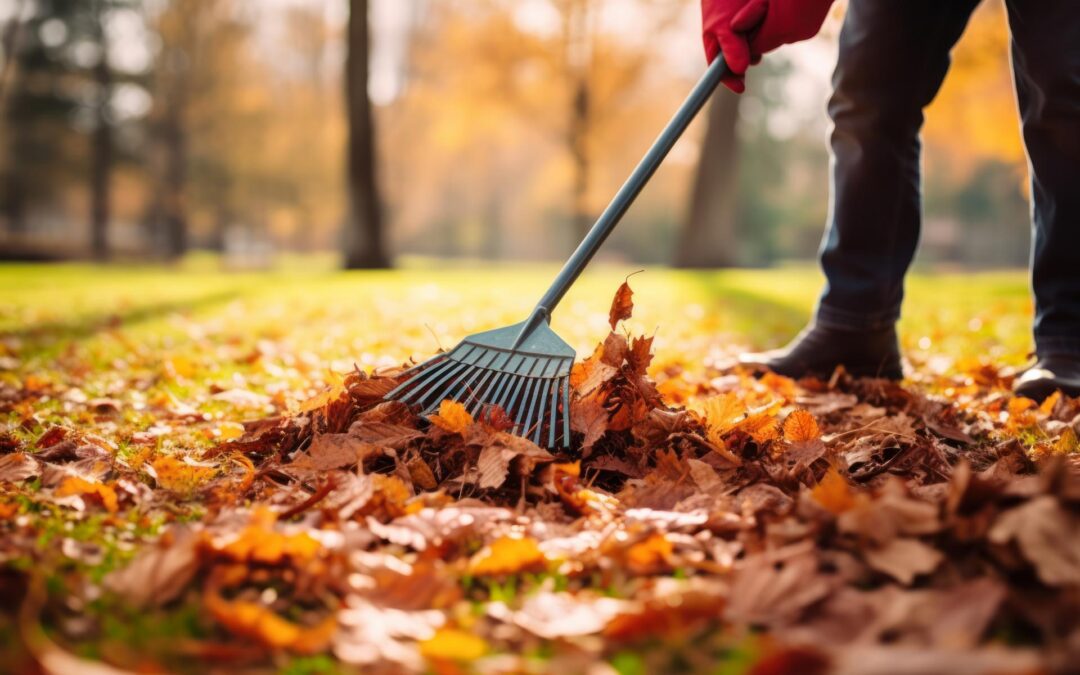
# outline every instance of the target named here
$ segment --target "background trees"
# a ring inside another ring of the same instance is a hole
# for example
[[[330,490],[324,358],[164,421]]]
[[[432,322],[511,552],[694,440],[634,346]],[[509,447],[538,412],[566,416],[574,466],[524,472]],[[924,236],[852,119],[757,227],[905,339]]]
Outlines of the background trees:
[[[0,8],[0,39],[14,55],[0,63],[0,247],[5,255],[180,258],[192,248],[223,251],[230,265],[265,264],[271,251],[338,250],[349,267],[379,267],[398,254],[495,258],[557,258],[570,251],[702,70],[696,2],[686,0],[305,0],[23,0],[21,20],[13,22],[15,2]],[[813,256],[827,212],[826,98],[836,18],[824,37],[772,56],[752,74],[750,91],[740,99],[723,92],[674,153],[605,249],[605,256],[689,266],[758,265]],[[1007,66],[1007,37],[999,2],[981,7],[955,54],[954,70],[929,114],[926,133],[928,222],[924,260],[1024,264],[1027,235],[1023,163]]]

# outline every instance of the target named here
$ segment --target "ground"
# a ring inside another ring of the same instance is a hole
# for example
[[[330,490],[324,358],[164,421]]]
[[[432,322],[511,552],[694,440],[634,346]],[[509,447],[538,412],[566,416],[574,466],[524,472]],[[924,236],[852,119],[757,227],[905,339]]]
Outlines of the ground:
[[[138,671],[352,672],[361,669],[507,672],[561,670],[768,672],[894,669],[896,652],[931,670],[951,668],[962,657],[974,672],[1060,670],[1077,652],[1080,556],[1066,534],[1080,532],[1074,471],[1080,403],[1057,398],[1042,406],[1010,397],[1007,383],[1030,349],[1031,307],[1024,273],[918,274],[911,278],[902,334],[911,377],[900,386],[838,374],[828,381],[793,381],[733,369],[730,357],[742,348],[777,346],[799,329],[812,307],[821,280],[812,268],[699,272],[648,269],[633,276],[633,317],[609,326],[611,297],[633,268],[599,266],[581,279],[556,313],[552,326],[578,350],[573,448],[552,454],[509,438],[498,424],[446,406],[432,422],[379,401],[405,363],[450,347],[466,334],[522,320],[557,269],[550,266],[434,265],[418,260],[390,272],[336,272],[322,259],[302,257],[273,272],[222,272],[213,259],[194,259],[175,269],[78,265],[0,266],[0,670],[74,672],[93,661]]]

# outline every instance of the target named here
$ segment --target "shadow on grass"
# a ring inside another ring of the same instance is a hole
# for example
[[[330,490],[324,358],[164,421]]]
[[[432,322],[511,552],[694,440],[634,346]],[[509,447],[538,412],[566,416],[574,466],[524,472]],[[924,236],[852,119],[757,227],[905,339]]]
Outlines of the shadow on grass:
[[[131,327],[175,312],[200,310],[227,303],[240,296],[238,289],[207,294],[200,297],[141,305],[125,311],[84,315],[65,321],[50,321],[24,327],[16,330],[0,331],[0,337],[13,337],[26,341],[29,352],[39,351],[59,341],[79,341],[93,336],[101,332],[122,327]]]
[[[711,300],[710,311],[725,313],[726,323],[730,323],[732,330],[744,336],[755,348],[771,348],[787,342],[805,325],[811,314],[811,307],[803,307],[798,301],[785,301],[766,293],[760,293],[730,284],[722,271],[685,272],[685,279],[702,289],[704,294]]]

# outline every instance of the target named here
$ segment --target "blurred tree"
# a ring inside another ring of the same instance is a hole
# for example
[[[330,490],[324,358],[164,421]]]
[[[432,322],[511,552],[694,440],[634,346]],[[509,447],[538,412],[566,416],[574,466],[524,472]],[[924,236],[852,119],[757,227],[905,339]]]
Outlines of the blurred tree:
[[[674,261],[675,266],[686,268],[729,267],[738,264],[737,205],[739,194],[737,178],[739,162],[739,145],[736,131],[739,115],[740,98],[724,90],[716,93],[708,108],[707,127],[701,149],[686,222],[682,227]]]
[[[350,205],[349,215],[344,233],[345,247],[345,267],[349,269],[384,268],[390,265],[384,246],[382,216],[377,176],[374,123],[372,105],[368,92],[369,86],[370,55],[369,4],[367,0],[350,0],[350,6],[347,33],[347,53],[345,71],[345,93],[349,130],[347,149]]]
[[[130,10],[136,0],[45,0],[29,4],[28,16],[20,28],[13,57],[15,72],[8,97],[5,122],[8,133],[2,209],[10,232],[26,232],[29,207],[36,205],[53,205],[62,191],[77,181],[86,181],[89,197],[89,242],[92,255],[103,259],[108,253],[107,233],[110,219],[110,179],[117,156],[114,133],[119,125],[132,121],[116,113],[115,84],[138,84],[139,73],[117,72],[110,62],[109,21],[119,13]]]

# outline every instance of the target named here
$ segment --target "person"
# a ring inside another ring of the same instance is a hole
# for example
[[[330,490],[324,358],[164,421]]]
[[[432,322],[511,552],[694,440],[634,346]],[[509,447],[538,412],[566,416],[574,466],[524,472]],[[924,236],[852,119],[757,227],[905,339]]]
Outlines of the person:
[[[785,376],[828,375],[840,364],[853,374],[901,379],[902,369],[895,324],[900,315],[904,277],[915,252],[921,226],[920,135],[924,108],[934,99],[950,66],[950,52],[980,0],[850,0],[842,27],[828,110],[831,120],[832,187],[830,216],[819,257],[827,281],[810,324],[785,348],[741,357],[744,363],[763,366]],[[1031,179],[1033,227],[1032,284],[1035,300],[1034,334],[1036,363],[1014,381],[1014,393],[1041,401],[1058,389],[1069,396],[1080,396],[1080,52],[1080,6],[1073,0],[1005,0],[1012,39],[1012,67]],[[829,12],[833,0],[702,0],[703,40],[709,61],[722,52],[732,74],[724,83],[735,92],[743,92],[745,71],[767,52],[816,35]]]

